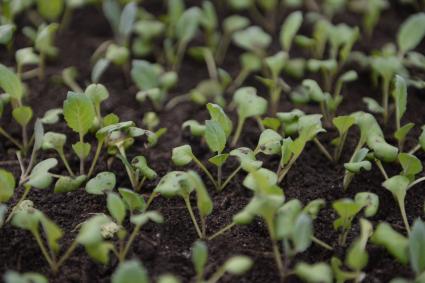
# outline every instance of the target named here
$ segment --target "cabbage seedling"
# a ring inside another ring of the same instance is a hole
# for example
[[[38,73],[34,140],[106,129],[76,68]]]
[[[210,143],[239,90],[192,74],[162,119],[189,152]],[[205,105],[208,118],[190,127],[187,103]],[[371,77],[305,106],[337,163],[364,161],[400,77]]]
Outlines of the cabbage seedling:
[[[130,121],[113,124],[105,127],[104,127],[97,131],[96,136],[98,140],[98,149],[102,147],[104,143],[108,148],[109,153],[117,156],[121,160],[124,165],[132,186],[135,191],[139,191],[143,185],[146,179],[152,180],[156,178],[157,176],[156,172],[148,166],[146,158],[142,156],[137,156],[132,159],[131,164],[127,157],[126,149],[134,143],[134,138],[142,136],[147,136],[148,144],[152,146],[157,143],[158,135],[152,132],[135,127],[134,122]],[[95,156],[99,156],[97,152]],[[89,172],[93,172],[92,168]]]
[[[334,229],[337,230],[341,229],[341,233],[338,240],[340,245],[344,246],[353,221],[357,214],[363,209],[365,217],[371,217],[375,215],[378,211],[379,203],[379,199],[377,195],[373,193],[367,192],[356,193],[355,200],[347,199],[349,198],[342,199],[335,201],[332,205],[335,210],[339,216],[333,223]]]
[[[213,207],[212,201],[200,177],[193,171],[184,172],[180,171],[174,171],[167,173],[164,177],[163,176],[154,190],[155,193],[158,193],[167,198],[177,197],[181,197],[184,201],[196,230],[197,234],[200,239],[206,238],[206,231],[205,220],[207,216],[211,214]],[[190,200],[190,195],[194,190],[196,191],[197,205],[200,218],[201,227],[200,227],[195,217]]]
[[[414,127],[414,123],[408,123],[402,126],[401,125],[401,120],[403,116],[406,111],[407,103],[407,88],[405,80],[400,76],[396,74],[394,81],[394,89],[392,93],[395,103],[395,107],[396,131],[394,135],[398,142],[399,151],[403,151],[404,142],[406,137],[410,130]]]
[[[79,141],[72,145],[74,151],[80,160],[80,174],[83,175],[85,170],[84,166],[85,160],[89,154],[91,149],[91,145],[84,142],[84,136],[90,129],[93,125],[96,113],[92,102],[89,96],[85,94],[81,93],[68,92],[67,97],[63,105],[63,111],[65,120],[70,128],[79,135]]]
[[[226,273],[236,276],[242,275],[251,269],[253,262],[249,257],[245,256],[233,256],[226,260],[224,264],[219,267],[210,277],[209,279],[205,279],[205,271],[206,265],[208,261],[208,249],[205,243],[199,240],[193,244],[192,249],[192,254],[191,258],[196,272],[196,278],[195,283],[203,283],[201,282],[209,283],[215,283],[219,281]]]
[[[146,61],[142,60],[134,60],[132,63],[131,76],[133,80],[136,84],[140,91],[138,92],[136,97],[138,101],[142,102],[149,98],[153,105],[157,109],[161,109],[165,100],[166,100],[168,91],[177,84],[177,73],[173,72],[165,72],[160,64],[156,64],[150,63]]]
[[[357,173],[363,168],[370,171],[370,164],[363,162],[365,157],[366,157],[367,151],[362,150],[363,146],[366,144],[372,151],[374,159],[378,161],[377,163],[381,170],[380,161],[391,162],[397,158],[398,149],[386,142],[382,130],[376,120],[371,114],[363,112],[357,112],[350,115],[356,119],[356,124],[360,129],[360,138],[349,162],[344,165],[346,169],[343,184],[344,189],[347,189],[355,173]]]
[[[351,116],[339,116],[335,118],[332,121],[337,130],[339,134],[340,135],[331,142],[336,146],[334,155],[334,159],[337,163],[338,162],[341,156],[349,129],[353,126],[355,122],[355,118]]]
[[[241,55],[239,59],[241,67],[241,69],[238,74],[235,78],[232,83],[228,88],[228,92],[232,93],[233,92],[242,85],[249,75],[254,72],[259,71],[262,67],[262,63],[261,58],[260,58],[254,53],[250,52],[246,52]]]
[[[239,47],[243,49],[253,53],[260,58],[264,58],[266,55],[266,51],[270,44],[272,40],[271,36],[258,26],[252,26],[243,30],[235,32],[233,36],[233,42]]]
[[[239,139],[243,129],[244,124],[246,120],[251,117],[259,118],[260,116],[266,113],[267,109],[267,100],[257,95],[255,88],[251,87],[243,87],[236,91],[233,97],[233,102],[237,108],[238,118],[238,122],[236,130],[231,143],[232,147],[236,145]]]
[[[350,8],[357,12],[362,13],[363,17],[362,24],[367,36],[371,39],[374,31],[375,27],[379,21],[382,11],[389,7],[389,2],[385,0],[363,0],[350,3]]]

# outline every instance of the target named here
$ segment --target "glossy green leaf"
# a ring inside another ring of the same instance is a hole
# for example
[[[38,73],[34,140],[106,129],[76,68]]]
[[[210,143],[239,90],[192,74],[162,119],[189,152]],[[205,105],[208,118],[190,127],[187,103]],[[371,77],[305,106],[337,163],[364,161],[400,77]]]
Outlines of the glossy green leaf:
[[[102,172],[95,175],[97,176],[93,178],[88,181],[85,187],[85,189],[88,193],[97,195],[101,195],[102,194],[106,191],[112,191],[115,186],[116,182],[116,178],[114,173],[110,172]]]
[[[184,145],[172,149],[172,160],[175,165],[179,166],[183,166],[188,164],[192,161],[193,157],[193,155],[192,150],[190,145]]]
[[[69,127],[76,132],[83,135],[86,134],[93,124],[95,113],[93,105],[90,98],[86,95],[72,92],[68,92],[67,98],[64,102],[63,108],[64,112],[64,117]]]
[[[21,127],[24,127],[28,125],[33,116],[33,109],[32,111],[31,107],[25,106],[19,106],[21,107],[14,108],[12,112],[12,115],[13,117]]]
[[[207,144],[211,151],[221,153],[224,149],[226,145],[226,140],[227,140],[225,131],[224,130],[219,123],[213,120],[207,120],[205,123],[206,126],[205,131],[205,139],[207,143]]]

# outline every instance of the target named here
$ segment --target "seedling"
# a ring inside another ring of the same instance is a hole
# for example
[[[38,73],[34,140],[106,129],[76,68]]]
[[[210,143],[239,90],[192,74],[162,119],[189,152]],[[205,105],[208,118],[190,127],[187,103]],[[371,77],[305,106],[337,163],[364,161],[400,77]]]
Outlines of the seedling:
[[[168,91],[177,84],[177,73],[173,72],[165,72],[160,64],[153,64],[143,60],[134,60],[132,64],[131,75],[132,79],[140,90],[136,97],[139,102],[144,102],[148,97],[156,109],[161,109],[165,100],[166,100]]]
[[[243,49],[253,53],[260,58],[264,58],[266,55],[266,50],[272,42],[271,36],[259,27],[257,26],[252,26],[242,30],[234,33],[233,38],[233,42],[239,47]]]
[[[410,130],[414,127],[414,123],[408,123],[402,126],[401,125],[401,120],[406,111],[407,103],[407,88],[405,80],[400,76],[396,75],[394,82],[394,89],[392,93],[395,103],[395,111],[396,127],[396,131],[393,136],[397,139],[400,152],[403,151],[404,142],[406,137]]]
[[[233,97],[233,102],[237,108],[238,118],[238,122],[236,130],[231,143],[232,147],[236,145],[239,139],[242,132],[245,121],[249,118],[253,117],[259,119],[260,116],[266,113],[267,109],[267,101],[263,98],[257,95],[255,88],[251,87],[243,87],[236,91]]]
[[[232,256],[211,275],[209,279],[205,279],[205,271],[206,265],[208,261],[208,249],[205,243],[199,240],[193,244],[192,249],[192,262],[194,266],[196,273],[196,281],[194,282],[200,283],[204,282],[209,283],[215,283],[219,281],[226,273],[236,276],[242,275],[251,269],[253,262],[249,257],[245,256]]]
[[[328,264],[322,262],[311,264],[301,262],[296,265],[294,271],[297,276],[307,282],[316,283],[322,282],[323,283],[329,283],[333,282],[333,276],[331,268]]]
[[[228,92],[232,93],[242,85],[250,74],[254,72],[259,71],[262,67],[262,63],[261,58],[260,58],[254,53],[250,52],[246,52],[241,55],[239,61],[240,61],[241,69],[238,74],[228,88]]]
[[[362,24],[367,36],[371,39],[373,34],[374,29],[379,21],[382,11],[389,7],[389,2],[385,0],[373,0],[371,1],[358,1],[350,3],[350,7],[355,11],[363,14],[363,19]]]
[[[333,204],[333,207],[340,217],[336,219],[333,224],[335,230],[341,230],[341,233],[339,237],[339,245],[345,246],[347,237],[352,225],[352,221],[361,210],[364,209],[364,215],[367,217],[372,217],[377,213],[379,205],[379,200],[378,196],[372,193],[368,192],[364,192],[360,193],[357,193],[354,201],[347,198],[335,201]]]
[[[363,162],[368,152],[362,149],[365,144],[372,150],[373,156],[381,170],[380,161],[391,162],[397,158],[398,149],[386,142],[382,130],[376,120],[371,114],[362,112],[357,112],[350,115],[356,119],[356,124],[360,129],[360,138],[349,162],[344,165],[347,169],[345,173],[343,184],[344,189],[347,189],[355,173],[357,173],[363,168],[370,171],[370,164],[366,162]]]
[[[14,283],[23,282],[28,283],[26,282],[43,283],[47,283],[48,281],[46,277],[38,273],[33,272],[19,273],[15,271],[11,271],[9,270],[4,274],[3,279],[6,283]]]
[[[355,122],[355,118],[351,116],[339,116],[335,118],[332,121],[337,130],[339,134],[339,136],[331,142],[336,146],[334,154],[334,159],[337,163],[338,162],[341,156],[347,136],[349,129],[353,126]]]
[[[96,136],[98,143],[98,151],[97,151],[89,173],[93,172],[94,165],[100,153],[98,153],[104,144],[107,146],[109,153],[117,156],[123,163],[132,186],[135,191],[140,191],[146,179],[152,180],[157,177],[157,173],[148,166],[146,158],[142,156],[136,156],[130,162],[127,157],[126,149],[132,145],[136,137],[146,136],[149,146],[155,145],[160,135],[155,133],[135,127],[134,121],[124,122],[117,123],[104,127],[97,131]]]
[[[206,233],[205,218],[212,213],[213,205],[212,201],[200,177],[193,171],[186,172],[178,171],[173,171],[166,174],[160,181],[153,192],[158,193],[167,198],[177,197],[181,197],[184,201],[196,230],[199,239],[206,239]],[[200,218],[201,228],[199,225],[195,217],[190,200],[190,195],[194,190],[196,191],[197,203]]]

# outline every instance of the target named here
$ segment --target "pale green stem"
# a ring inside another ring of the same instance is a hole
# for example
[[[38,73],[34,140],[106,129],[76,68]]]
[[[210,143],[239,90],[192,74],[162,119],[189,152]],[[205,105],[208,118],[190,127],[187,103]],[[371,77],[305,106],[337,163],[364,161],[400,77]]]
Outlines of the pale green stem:
[[[238,123],[237,128],[232,140],[231,145],[232,146],[234,147],[237,143],[240,137],[243,127],[243,126],[245,122],[245,118],[241,117],[238,118]]]
[[[313,139],[314,143],[316,144],[319,149],[325,156],[329,161],[333,162],[333,159],[331,155],[327,150],[317,138],[317,137]]]
[[[236,224],[233,222],[227,225],[223,228],[218,231],[208,238],[208,241],[210,241],[219,236],[223,234],[234,227]]]
[[[322,247],[325,249],[329,250],[333,250],[333,247],[322,241],[314,236],[311,237],[311,238],[313,242]]]
[[[408,233],[409,236],[410,234],[410,226],[407,217],[405,209],[404,199],[398,199],[399,208],[402,216],[403,222]]]
[[[192,221],[194,225],[199,238],[200,239],[204,238],[203,237],[201,230],[197,222],[194,214],[193,211],[190,201],[189,197],[184,197],[184,201],[188,210]]]
[[[11,136],[1,127],[0,128],[0,134],[2,135],[15,145],[21,150],[23,150],[23,146],[15,139]]]
[[[90,177],[93,173],[95,166],[97,163],[98,157],[99,159],[100,154],[103,144],[104,141],[102,140],[103,141],[98,141],[98,143],[94,158],[93,159],[93,160],[88,173],[88,177],[86,178],[90,178]]]
[[[375,162],[380,171],[384,177],[386,181],[388,178],[388,176],[386,172],[384,167],[383,166],[381,161],[377,159],[375,159]]]
[[[5,221],[5,223],[8,223],[12,218],[15,212],[17,207],[25,200],[29,193],[32,187],[27,185],[26,187],[25,185],[25,190],[23,194],[19,200],[13,208],[9,215]]]
[[[417,145],[408,152],[409,154],[413,154],[416,153],[420,148],[421,150],[421,145],[419,144]]]
[[[141,225],[137,225],[133,230],[126,244],[125,245],[124,249],[120,252],[119,261],[122,262],[125,260],[126,256],[127,255],[130,248],[137,235],[140,231],[141,227]]]
[[[389,96],[390,80],[384,78],[383,85],[382,83],[383,99],[382,97],[383,101],[382,102],[384,110],[383,115],[384,124],[386,124],[388,120],[389,114]]]
[[[218,188],[218,186],[215,180],[212,175],[209,171],[196,156],[192,154],[192,157],[194,161],[207,176],[211,181],[216,188]]]
[[[74,240],[62,257],[59,260],[56,265],[56,268],[59,269],[66,260],[70,257],[73,252],[77,247],[78,246],[78,242],[75,240]]]
[[[42,241],[40,234],[38,230],[33,230],[32,233],[42,253],[49,265],[53,272],[57,272],[57,269],[55,264],[51,258],[48,252],[48,251]]]
[[[225,270],[224,266],[221,266],[210,278],[206,283],[215,283],[219,281],[221,277],[225,274],[226,270]]]
[[[240,166],[235,169],[229,176],[222,185],[220,189],[221,190],[223,190],[228,184],[232,179],[242,168],[241,164]]]
[[[71,168],[66,158],[62,148],[60,148],[59,150],[58,148],[58,153],[65,166],[67,170],[70,175],[70,176],[74,176],[74,173]]]

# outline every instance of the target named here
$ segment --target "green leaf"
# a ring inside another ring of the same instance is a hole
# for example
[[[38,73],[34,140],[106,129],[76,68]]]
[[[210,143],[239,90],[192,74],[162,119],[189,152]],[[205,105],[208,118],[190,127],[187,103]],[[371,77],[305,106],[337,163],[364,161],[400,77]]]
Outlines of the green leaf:
[[[233,40],[236,45],[248,51],[256,52],[260,52],[268,48],[271,43],[272,39],[270,35],[264,31],[261,27],[255,26],[251,26],[244,30],[235,32],[233,36]]]
[[[93,178],[88,181],[85,188],[87,192],[91,194],[100,195],[104,193],[104,191],[112,191],[115,186],[116,182],[116,178],[114,173],[110,172],[103,172],[99,173]]]
[[[230,156],[234,156],[238,158],[240,163],[240,164],[245,171],[249,172],[254,171],[258,169],[262,166],[262,162],[256,160],[254,152],[250,149],[245,147],[241,147],[233,150],[230,152]]]
[[[206,123],[205,135],[205,139],[211,151],[221,153],[224,149],[226,145],[226,140],[227,140],[225,131],[224,130],[219,123],[213,120],[207,120]]]
[[[248,18],[238,15],[231,15],[223,20],[223,27],[224,31],[228,34],[231,34],[239,30],[241,30],[249,26],[249,22],[250,22]]]
[[[195,35],[198,29],[199,23],[201,19],[202,12],[201,11],[198,7],[192,7],[183,12],[183,13],[178,20],[175,27],[176,27],[176,35],[178,39],[182,42],[189,42]]]
[[[395,101],[397,120],[400,121],[404,114],[406,110],[407,104],[407,87],[406,82],[402,76],[396,75],[394,81],[395,81],[394,86],[394,91],[393,89],[392,95]]]
[[[0,203],[4,203],[8,201],[13,195],[15,188],[16,184],[15,179],[12,173],[3,169],[0,169]]]
[[[13,99],[20,101],[24,94],[24,89],[22,83],[16,74],[8,69],[7,67],[2,64],[0,64],[0,87],[4,92],[9,94]]]
[[[85,89],[84,94],[90,98],[94,104],[95,105],[100,105],[101,101],[102,102],[109,98],[109,93],[105,86],[101,84],[91,84]]]
[[[368,221],[364,219],[360,219],[361,233],[360,237],[354,241],[348,250],[345,261],[347,266],[356,271],[361,271],[367,264],[369,256],[366,250],[366,245],[369,238],[373,232],[373,228],[372,224]]]
[[[354,126],[355,121],[356,121],[354,117],[350,116],[339,116],[332,119],[333,124],[334,124],[338,131],[340,136],[346,133],[353,124]]]
[[[31,186],[35,188],[42,189],[49,187],[52,181],[52,177],[48,171],[57,165],[58,161],[54,158],[50,158],[40,162],[36,165],[33,168],[29,177],[29,181],[26,184]]]
[[[178,196],[182,197],[186,197],[195,189],[191,185],[188,180],[187,173],[179,171],[173,171],[168,173],[163,177],[162,177],[157,186],[154,190],[154,192],[159,193],[167,198]]]
[[[394,133],[394,137],[398,140],[396,141],[402,142],[404,141],[407,135],[410,131],[415,125],[414,123],[408,123],[404,125],[398,130]]]
[[[56,109],[50,109],[46,111],[42,119],[41,120],[43,124],[50,124],[48,125],[54,124],[58,122],[60,117],[60,114],[63,114],[63,110],[59,108],[54,108]]]
[[[44,150],[53,149],[57,151],[62,151],[64,146],[66,142],[66,135],[60,133],[52,132],[46,132],[43,138],[42,149]]]
[[[407,264],[408,260],[408,244],[409,246],[408,240],[401,234],[397,232],[387,223],[384,222],[379,224],[376,228],[374,233],[371,238],[372,243],[377,245],[382,246],[387,249],[388,252],[400,262],[403,264]]]
[[[202,275],[204,271],[205,266],[207,262],[208,256],[208,249],[206,245],[203,241],[198,240],[193,244],[192,249],[192,256],[191,258],[197,275]]]
[[[38,11],[42,17],[50,21],[54,21],[57,20],[60,15],[61,15],[64,8],[64,0],[37,0],[37,5]]]
[[[31,107],[25,106],[19,106],[21,107],[14,108],[12,112],[12,115],[13,117],[21,127],[26,127],[32,118],[33,114]]]
[[[241,119],[245,119],[251,117],[260,116],[266,113],[267,109],[267,100],[257,95],[257,90],[252,87],[244,87],[237,90],[233,96],[233,100],[237,107],[238,114]]]
[[[196,192],[197,200],[197,206],[201,217],[204,218],[212,213],[213,207],[213,203],[204,184],[202,180],[197,173],[193,171],[189,171],[187,174],[189,182],[190,182],[192,187],[195,188]]]
[[[410,183],[409,179],[407,177],[399,175],[397,175],[388,179],[384,182],[382,184],[384,187],[392,193],[395,199],[399,201],[399,203],[404,203],[404,201],[409,183]]]
[[[414,223],[411,233],[409,237],[409,257],[411,266],[417,275],[419,275],[425,271],[425,224],[420,219],[416,219]]]
[[[116,194],[114,193],[108,193],[107,198],[107,206],[108,210],[112,217],[116,220],[119,225],[122,225],[124,218],[125,220],[126,213],[126,209],[125,204],[121,198]]]
[[[182,126],[183,129],[189,126],[191,134],[196,137],[199,137],[204,135],[205,131],[205,126],[199,123],[198,121],[194,120],[188,120],[183,123]]]
[[[332,271],[329,265],[325,263],[319,263],[309,264],[301,262],[296,265],[294,270],[296,275],[305,281],[311,283],[333,283],[333,278]]]
[[[132,212],[138,211],[138,210],[142,211],[146,208],[146,204],[142,196],[138,194],[131,190],[124,188],[119,188],[118,190],[122,198],[128,209]]]
[[[303,213],[301,213],[297,218],[294,224],[293,234],[292,238],[296,252],[303,252],[308,249],[309,246],[311,245],[313,233],[313,225],[312,220],[307,214]]]
[[[225,262],[224,267],[224,268],[228,274],[229,273],[233,275],[241,275],[245,273],[249,270],[250,270],[254,263],[252,259],[246,256],[233,256]]]
[[[212,120],[218,122],[225,133],[227,138],[229,137],[232,131],[232,126],[233,128],[232,122],[221,107],[219,105],[211,103],[209,103],[206,105]]]
[[[364,160],[366,157],[369,151],[367,148],[361,148],[353,157],[352,162],[346,163],[344,164],[344,168],[348,170],[349,172],[354,173],[358,173],[362,170],[370,171],[372,166],[371,162],[367,160]]]
[[[47,242],[52,251],[56,253],[58,252],[60,247],[58,241],[62,238],[64,234],[62,230],[52,221],[45,216],[44,215],[41,219],[41,224],[44,230],[47,240]]]
[[[64,117],[69,127],[76,132],[84,136],[92,126],[95,117],[95,113],[93,105],[90,98],[86,95],[72,92],[68,92],[67,98],[64,102],[63,108],[64,112]]]
[[[3,279],[4,279],[5,283],[48,283],[48,281],[46,277],[40,274],[32,272],[28,272],[21,274],[17,273],[19,272],[11,271],[10,270],[5,272]]]
[[[278,154],[281,152],[282,141],[282,137],[276,132],[270,129],[265,129],[261,134],[258,143],[257,147],[259,151],[267,155],[271,155]]]
[[[91,148],[91,144],[78,141],[74,145],[73,143],[72,147],[75,153],[79,158],[83,160],[87,158],[90,152]]]
[[[397,43],[400,50],[403,54],[417,47],[417,46],[421,41],[425,35],[425,13],[420,13],[412,15],[407,19],[403,22],[398,32],[397,37]]]
[[[123,263],[121,263],[112,275],[111,282],[114,283],[149,283],[148,275],[146,270],[141,263],[137,260],[130,260]]]
[[[159,213],[155,211],[149,211],[138,215],[132,216],[130,220],[131,222],[132,223],[138,226],[142,226],[143,225],[149,221],[152,221],[159,224],[163,223],[164,220],[162,215]]]
[[[62,193],[74,191],[80,188],[87,178],[87,176],[83,175],[82,176],[72,177],[66,176],[62,176],[57,180],[55,184],[54,191],[56,193]]]
[[[368,111],[379,114],[384,112],[384,110],[382,106],[375,100],[373,98],[367,97],[363,97],[362,101],[366,104]]]
[[[76,239],[77,242],[85,246],[93,246],[102,242],[103,242],[103,238],[101,233],[102,225],[112,222],[106,215],[102,214],[98,214],[83,222]]]
[[[190,145],[184,145],[172,149],[172,160],[175,165],[179,166],[183,166],[188,164],[192,161],[193,157],[193,155],[192,150]]]
[[[227,160],[229,156],[229,154],[219,154],[217,155],[212,157],[208,159],[208,161],[218,167],[221,167]]]
[[[146,158],[143,156],[137,156],[132,160],[131,164],[134,168],[140,172],[142,176],[146,177],[148,180],[152,180],[156,178],[157,177],[157,173],[152,169],[148,166]]]
[[[316,102],[322,102],[326,100],[326,99],[325,95],[320,87],[317,82],[311,79],[305,79],[304,81],[303,79],[302,85],[306,90],[306,91],[312,100]]]
[[[339,216],[340,217],[333,222],[334,229],[336,229],[343,228],[344,230],[348,229],[351,225],[352,220],[359,212],[362,208],[363,207],[359,204],[355,202],[350,199],[339,199],[341,200],[334,201],[332,205],[335,210],[338,214]]]
[[[419,173],[423,170],[423,167],[421,161],[415,156],[411,154],[405,153],[400,153],[398,156],[399,161],[403,169],[404,170],[400,173],[404,176],[411,178],[410,177],[414,178],[415,175]]]
[[[135,22],[138,10],[138,8],[136,2],[132,1],[125,5],[125,6],[122,11],[120,16],[120,20],[118,28],[118,32],[121,37],[123,37],[122,40],[126,40],[130,35],[133,29],[134,22]]]
[[[299,29],[300,28],[303,21],[303,17],[302,12],[298,11],[296,11],[287,16],[287,17],[281,28],[280,35],[280,43],[283,49],[287,52],[289,52],[290,48],[291,48],[292,42]]]
[[[85,248],[87,253],[91,258],[100,263],[106,265],[109,261],[109,254],[114,248],[113,244],[108,242],[101,242],[91,245],[86,245]]]
[[[256,171],[249,173],[244,180],[243,183],[244,186],[251,190],[257,191],[261,187],[270,187],[276,184],[277,182],[277,175],[272,171],[268,169],[264,168],[261,168]],[[260,176],[261,176],[261,182],[261,183],[258,182],[260,179],[255,177],[255,175]]]
[[[360,192],[355,195],[355,202],[361,206],[362,207],[364,207],[364,213],[366,217],[370,217],[374,216],[378,212],[379,206],[379,198],[376,194],[368,192]]]
[[[48,56],[56,56],[58,52],[58,50],[54,45],[54,41],[55,35],[57,31],[59,28],[59,24],[55,23],[52,23],[48,25],[40,25],[39,30],[35,39],[35,47],[39,52],[47,55]]]

